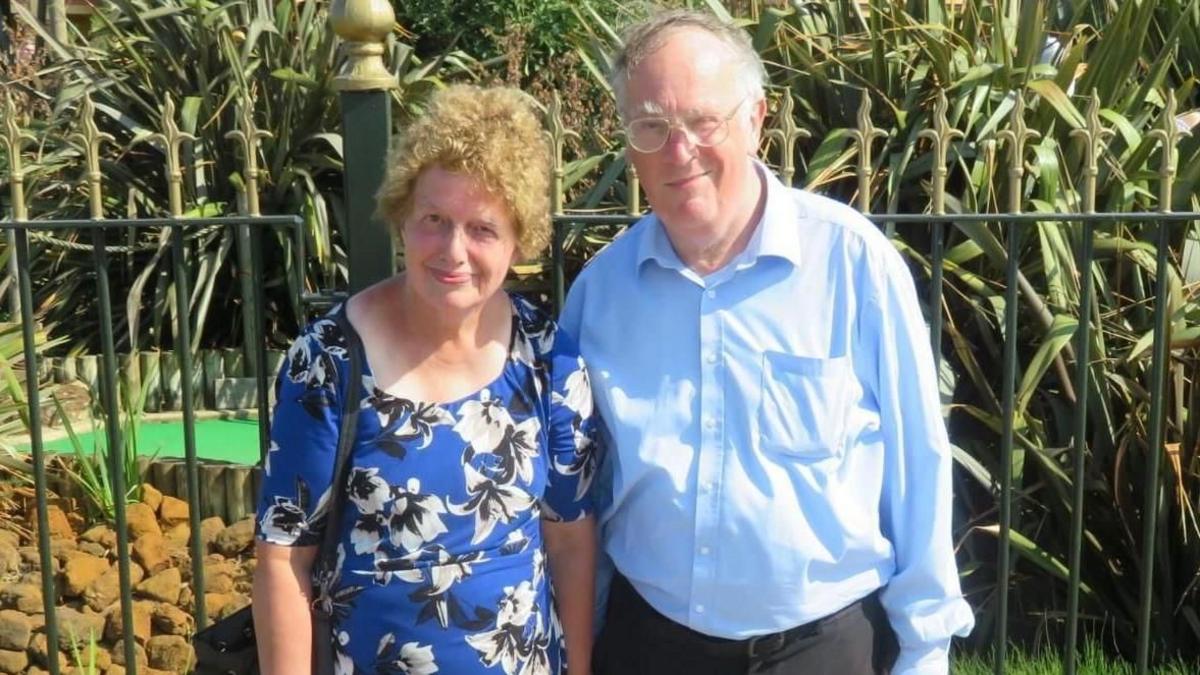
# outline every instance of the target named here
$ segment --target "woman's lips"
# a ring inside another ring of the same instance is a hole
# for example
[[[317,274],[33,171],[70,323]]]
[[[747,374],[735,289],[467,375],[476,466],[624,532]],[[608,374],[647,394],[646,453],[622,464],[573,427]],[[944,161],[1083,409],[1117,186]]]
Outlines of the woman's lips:
[[[435,280],[441,283],[453,285],[463,284],[470,280],[470,274],[462,272],[446,272],[434,269],[431,269],[430,271]]]

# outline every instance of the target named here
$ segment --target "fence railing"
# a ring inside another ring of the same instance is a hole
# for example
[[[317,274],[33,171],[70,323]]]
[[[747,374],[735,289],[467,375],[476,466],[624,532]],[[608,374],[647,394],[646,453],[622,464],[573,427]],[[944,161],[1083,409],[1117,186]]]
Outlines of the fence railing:
[[[929,127],[918,134],[929,156],[927,201],[908,213],[870,213],[880,166],[876,153],[883,135],[873,124],[869,97],[863,97],[856,128],[847,130],[854,156],[855,206],[891,234],[912,261],[926,289],[929,321],[940,373],[945,362],[975,363],[969,352],[983,348],[966,341],[951,307],[964,307],[963,288],[971,289],[1001,311],[994,313],[1000,371],[971,373],[978,381],[997,384],[999,395],[984,387],[975,401],[949,401],[948,415],[968,414],[991,435],[978,457],[956,447],[956,460],[994,503],[995,526],[970,522],[962,529],[995,534],[994,659],[996,673],[1005,672],[1013,610],[1009,601],[1017,560],[1052,570],[1066,606],[1062,615],[1064,672],[1074,673],[1080,642],[1086,558],[1089,459],[1110,442],[1095,422],[1097,412],[1112,414],[1098,390],[1111,384],[1097,375],[1111,354],[1095,354],[1104,327],[1098,304],[1096,275],[1103,275],[1115,252],[1139,249],[1145,274],[1144,300],[1133,311],[1150,311],[1149,328],[1130,322],[1128,341],[1149,351],[1149,366],[1139,365],[1121,385],[1141,387],[1145,405],[1130,406],[1124,412],[1141,416],[1136,435],[1145,457],[1138,532],[1130,537],[1136,548],[1137,608],[1133,610],[1138,673],[1148,672],[1156,635],[1169,630],[1179,610],[1155,595],[1156,569],[1164,536],[1161,513],[1173,513],[1163,497],[1163,457],[1168,456],[1178,480],[1200,483],[1194,474],[1200,453],[1171,455],[1167,447],[1172,396],[1166,381],[1173,374],[1178,388],[1197,387],[1182,358],[1172,367],[1172,353],[1191,348],[1196,338],[1181,313],[1177,261],[1188,225],[1200,220],[1200,213],[1172,213],[1177,148],[1183,133],[1175,121],[1175,100],[1169,94],[1151,135],[1159,149],[1157,211],[1096,212],[1098,177],[1112,131],[1103,124],[1099,102],[1093,95],[1083,122],[1072,132],[1084,157],[1076,199],[1059,212],[1025,213],[1030,141],[1022,92],[1014,92],[1009,127],[981,145],[978,163],[996,171],[1005,191],[995,213],[950,212],[947,184],[961,161],[961,133],[947,122],[947,96],[938,95]],[[3,140],[9,167],[10,220],[0,222],[12,252],[13,314],[21,317],[45,634],[48,645],[60,644],[32,296],[30,244],[60,231],[91,232],[91,271],[96,275],[101,354],[98,381],[111,474],[126,672],[137,672],[132,576],[109,272],[111,251],[104,233],[121,227],[157,232],[170,243],[176,294],[175,359],[184,384],[182,392],[186,498],[190,505],[190,575],[198,628],[208,622],[200,519],[200,467],[194,435],[195,368],[188,308],[187,238],[213,227],[233,228],[238,237],[245,350],[256,381],[260,452],[266,453],[268,374],[264,330],[262,243],[263,228],[284,227],[293,230],[296,270],[303,269],[304,237],[297,217],[259,214],[257,161],[262,133],[254,124],[254,100],[242,101],[242,129],[229,135],[242,148],[245,181],[243,214],[218,218],[184,218],[180,148],[187,142],[168,97],[156,140],[166,165],[170,211],[165,218],[107,218],[98,146],[106,139],[86,98],[80,104],[80,146],[91,217],[85,220],[38,220],[27,213],[22,160],[32,139],[6,103]],[[337,81],[343,108],[347,230],[350,292],[393,273],[394,253],[386,227],[373,221],[373,195],[380,177],[391,124],[382,46],[392,23],[378,3],[356,14],[343,2],[334,26],[346,40],[348,59]],[[546,108],[555,182],[550,198],[555,229],[550,255],[552,301],[560,307],[567,285],[567,255],[575,238],[590,228],[630,225],[644,212],[636,172],[627,165],[624,214],[573,213],[565,209],[565,126],[557,99]],[[1031,454],[1059,492],[1069,518],[1063,560],[1030,544],[1031,535],[1017,529],[1021,501],[1032,488],[1020,483],[1018,472]],[[1065,305],[1042,298],[1021,268],[1025,237],[1058,235],[1075,248],[1053,264],[1065,266],[1056,282],[1077,289],[1077,299]],[[782,182],[793,185],[797,178],[797,145],[810,134],[796,125],[792,94],[785,90],[764,134],[765,155],[773,159]],[[1031,440],[1030,393],[1051,372],[1059,399],[1050,403],[1068,420],[1060,423],[1068,442],[1053,453]],[[967,262],[981,255],[1005,271],[998,284],[982,280]],[[947,246],[957,232],[982,253]],[[48,648],[48,669],[61,672],[56,648]],[[1025,346],[1023,331],[1050,338]],[[1189,423],[1176,420],[1175,435],[1191,441],[1183,430]],[[911,241],[928,241],[928,254]],[[1144,356],[1122,357],[1143,365]]]

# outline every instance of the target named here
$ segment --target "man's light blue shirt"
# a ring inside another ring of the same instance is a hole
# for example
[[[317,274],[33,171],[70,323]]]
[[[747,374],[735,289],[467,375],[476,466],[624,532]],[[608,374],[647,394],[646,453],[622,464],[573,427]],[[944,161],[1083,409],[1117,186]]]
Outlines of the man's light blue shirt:
[[[759,163],[767,194],[763,216],[745,250],[723,268],[702,278],[681,262],[657,217],[649,214],[603,251],[582,271],[569,293],[559,324],[580,339],[609,448],[596,496],[604,551],[643,598],[670,619],[715,637],[742,638],[784,630],[824,617],[883,587],[881,598],[902,647],[895,673],[946,673],[950,635],[967,635],[973,624],[973,614],[961,594],[951,540],[951,454],[943,423],[929,338],[909,271],[895,248],[870,222],[844,204],[784,186]]]

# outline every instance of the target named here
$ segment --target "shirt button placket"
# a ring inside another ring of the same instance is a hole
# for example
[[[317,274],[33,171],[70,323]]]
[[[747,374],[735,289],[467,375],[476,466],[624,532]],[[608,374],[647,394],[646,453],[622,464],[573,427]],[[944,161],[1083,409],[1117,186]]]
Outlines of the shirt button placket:
[[[700,304],[700,358],[698,364],[700,389],[699,394],[699,410],[700,442],[696,490],[695,541],[692,579],[693,614],[704,615],[706,599],[712,597],[712,583],[716,577],[715,545],[718,532],[719,496],[718,482],[723,461],[722,422],[724,415],[720,379],[722,340],[717,289],[709,288],[704,291]]]

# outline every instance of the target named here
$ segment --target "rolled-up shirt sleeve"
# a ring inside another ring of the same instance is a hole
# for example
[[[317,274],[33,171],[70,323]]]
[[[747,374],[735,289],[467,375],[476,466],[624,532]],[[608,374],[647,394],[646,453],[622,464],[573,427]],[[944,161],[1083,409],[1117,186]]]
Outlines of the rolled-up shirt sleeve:
[[[942,415],[930,338],[920,309],[912,278],[899,253],[888,247],[868,269],[870,292],[862,314],[864,346],[875,356],[876,376],[873,389],[877,400],[886,450],[880,506],[881,526],[895,553],[895,573],[880,596],[900,645],[900,656],[892,672],[899,675],[948,673],[950,638],[969,634],[975,619],[961,592],[952,541],[952,455]]]

